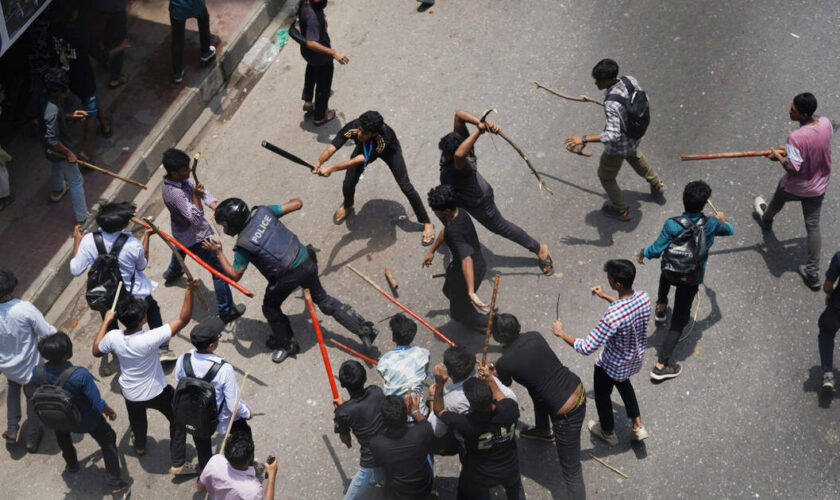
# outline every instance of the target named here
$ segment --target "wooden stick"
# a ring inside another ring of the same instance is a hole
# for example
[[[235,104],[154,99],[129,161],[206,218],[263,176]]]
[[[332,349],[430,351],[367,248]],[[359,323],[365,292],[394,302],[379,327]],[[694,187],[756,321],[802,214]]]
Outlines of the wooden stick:
[[[380,293],[393,303],[402,309],[418,321],[451,346],[457,345],[436,329],[424,319],[402,304],[380,287],[368,277],[356,269],[351,265],[347,264],[346,267],[348,268],[373,287]]]
[[[124,177],[105,169],[79,159],[77,159],[77,163],[91,169],[105,174],[120,180],[139,187],[143,189],[147,189],[146,185],[128,178]],[[47,153],[62,159],[67,160],[67,157],[63,154],[51,149],[47,149]]]
[[[771,152],[770,150],[758,150],[756,151],[743,151],[735,152],[713,153],[705,154],[683,155],[679,158],[683,161],[701,160],[720,159],[724,159],[733,158],[770,156]]]
[[[121,291],[123,287],[123,283],[121,279],[118,284],[118,288],[115,295],[112,305],[110,309],[111,311],[115,311]]]
[[[397,291],[399,285],[398,284],[391,272],[389,268],[385,267],[384,270],[385,277],[393,291]]]
[[[241,400],[241,397],[249,377],[249,373],[245,372],[242,383],[239,388],[239,392],[237,396],[236,402],[232,409],[232,412],[229,423],[220,448],[219,453],[224,453],[224,448],[230,434],[238,409],[239,404]]]
[[[341,343],[337,341],[333,338],[330,338],[330,341],[337,346],[358,357],[374,365],[378,365],[377,361],[364,355]]]
[[[197,256],[185,246],[176,239],[159,229],[158,228],[158,233],[165,239],[173,244],[199,264],[213,274],[223,280],[231,286],[249,297],[254,297],[254,294],[222,273],[213,268]],[[132,216],[131,221],[146,228],[152,228],[146,222]]]
[[[601,459],[591,454],[589,456],[596,461],[607,468],[627,479],[630,477],[616,468],[610,465]]]
[[[544,190],[553,195],[553,191],[549,188],[535,168],[531,163],[528,158],[526,154],[512,141],[501,131],[497,134],[512,146],[514,149],[526,163],[529,168],[535,176],[537,178],[540,188]]]
[[[498,274],[494,278],[494,283],[490,306],[490,310],[488,316],[488,320],[482,352],[481,364],[484,365],[486,362],[487,352],[492,331],[494,312],[498,289],[500,279],[500,275]]]
[[[710,199],[709,200],[708,198],[707,203],[713,211],[715,214],[715,215],[719,217],[720,215],[719,211],[716,208]]]
[[[540,83],[536,81],[532,81],[536,86],[562,98],[573,101],[582,102],[588,102],[597,104],[601,106],[605,105],[602,101],[583,95],[577,97],[568,95],[555,90]]]
[[[334,401],[338,400],[339,396],[338,390],[335,381],[328,355],[324,342],[320,326],[314,307],[314,306],[309,289],[304,289],[304,296],[312,321],[318,343],[319,344],[322,356],[329,381]]]

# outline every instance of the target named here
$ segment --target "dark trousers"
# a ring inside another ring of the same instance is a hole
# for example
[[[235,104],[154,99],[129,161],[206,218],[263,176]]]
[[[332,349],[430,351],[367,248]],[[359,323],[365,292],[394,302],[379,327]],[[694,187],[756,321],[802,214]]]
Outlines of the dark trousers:
[[[640,416],[640,412],[634,389],[629,379],[620,382],[616,381],[609,376],[604,369],[596,365],[594,367],[594,390],[596,407],[602,429],[607,432],[612,432],[614,429],[614,422],[612,409],[611,396],[614,387],[617,388],[625,407],[628,418],[634,419]]]
[[[302,100],[312,103],[314,94],[314,119],[319,120],[323,119],[327,111],[330,96],[334,70],[334,64],[331,59],[328,63],[321,65],[313,65],[308,63],[306,67],[304,86],[302,94]]]
[[[178,75],[183,69],[183,53],[185,41],[185,28],[186,20],[176,20],[170,16],[172,44],[171,49],[173,75]],[[206,8],[203,11],[197,18],[199,33],[201,54],[209,52],[210,42],[209,13]]]
[[[836,333],[840,327],[840,309],[830,306],[828,306],[821,315],[818,322],[819,331],[818,338],[818,343],[821,365],[823,372],[830,372],[833,368],[833,353]]]
[[[535,254],[539,252],[539,243],[521,228],[507,220],[503,217],[495,203],[493,190],[491,188],[490,191],[478,205],[473,207],[463,207],[472,217],[490,231],[510,240],[522,246],[531,252]]]
[[[818,277],[821,245],[821,236],[819,224],[821,207],[824,195],[813,197],[801,197],[784,191],[779,183],[773,196],[767,206],[762,222],[766,224],[772,224],[774,217],[781,211],[785,203],[793,201],[800,202],[803,214],[807,235],[808,258],[806,264],[806,271],[808,275],[814,277]]]
[[[452,319],[470,328],[482,328],[486,327],[487,321],[487,315],[481,313],[476,310],[471,301],[467,292],[465,279],[460,268],[462,262],[456,262],[452,261],[446,269],[445,281],[443,287],[443,292],[450,302],[450,315]],[[485,272],[484,268],[474,269],[474,284],[476,293],[483,279]]]
[[[341,302],[328,294],[320,283],[317,265],[310,257],[298,267],[279,278],[270,282],[265,292],[262,308],[263,313],[272,329],[273,337],[280,347],[288,347],[290,339],[294,336],[290,324],[290,319],[282,312],[282,304],[291,293],[299,287],[309,289],[314,302],[324,314],[331,315],[343,306]]]
[[[119,51],[108,59],[107,52],[118,46],[124,41],[127,34],[127,23],[126,12],[124,9],[117,12],[106,12],[102,13],[104,24],[104,59],[108,62],[110,74],[110,81],[116,81],[121,77],[124,58],[124,51]]]
[[[186,439],[187,435],[186,428],[182,426],[175,426],[174,432],[173,443],[171,447],[172,462],[172,466],[178,468],[186,463]],[[198,470],[202,471],[213,454],[212,451],[212,436],[202,437],[192,436],[196,451],[198,462]],[[251,430],[246,420],[242,419],[234,420],[231,430],[231,434],[238,432],[245,432],[250,436],[252,435]]]
[[[431,222],[420,196],[413,186],[408,175],[406,165],[399,142],[397,141],[393,152],[380,158],[388,165],[394,178],[401,190],[408,200],[419,222],[424,224]],[[363,165],[347,168],[342,188],[344,200],[342,205],[346,208],[354,207],[355,190],[363,171]]]
[[[507,500],[515,500],[526,499],[522,485],[521,476],[517,475],[515,478],[505,481],[500,480],[494,484],[488,485],[477,484],[470,481],[469,478],[465,478],[462,469],[458,484],[458,492],[457,496],[458,500],[491,500],[490,488],[500,485],[504,487]]]
[[[133,401],[125,400],[127,413],[131,430],[134,435],[134,446],[137,448],[145,449],[147,436],[147,429],[148,425],[146,409],[154,409],[163,414],[170,423],[170,453],[174,462],[174,456],[173,445],[175,441],[174,435],[172,400],[174,393],[174,389],[171,385],[167,385],[161,393],[150,400],[144,401]]]
[[[586,497],[580,460],[580,438],[582,423],[584,419],[586,410],[586,405],[584,401],[579,407],[561,416],[552,415],[546,410],[535,406],[535,427],[540,430],[549,431],[549,420],[555,437],[555,443],[561,468],[561,476],[566,492],[566,498],[573,500],[582,500]]]
[[[117,449],[115,432],[104,418],[101,418],[99,424],[89,434],[94,438],[101,448],[104,462],[108,477],[108,484],[111,489],[116,489],[121,486],[120,469],[119,459]],[[55,431],[56,440],[66,464],[71,467],[78,464],[77,454],[70,433]]]
[[[660,273],[660,279],[657,300],[657,304],[667,304],[670,287],[674,286],[676,290],[670,326],[658,354],[658,362],[666,366],[678,342],[684,328],[689,323],[691,312],[691,306],[698,291],[699,285],[673,285]]]
[[[220,316],[224,316],[229,313],[233,306],[233,300],[232,293],[228,284],[222,279],[213,274],[213,282],[215,295],[217,302],[217,309]],[[214,269],[224,274],[220,261],[213,252],[211,252],[202,246],[202,242],[198,242],[188,248],[190,251],[203,260]],[[177,258],[173,254],[170,260],[169,266],[166,272],[167,276],[178,276],[184,272]],[[186,255],[185,252],[178,250],[182,258]]]

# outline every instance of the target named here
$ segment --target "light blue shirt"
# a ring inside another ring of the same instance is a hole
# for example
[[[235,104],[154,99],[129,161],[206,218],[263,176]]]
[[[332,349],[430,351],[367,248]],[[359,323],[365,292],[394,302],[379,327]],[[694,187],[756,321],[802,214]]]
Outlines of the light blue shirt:
[[[10,380],[19,384],[27,384],[30,380],[33,368],[42,360],[36,346],[39,339],[56,333],[56,328],[49,324],[38,309],[31,302],[13,299],[0,304],[0,371]]]
[[[386,396],[391,395],[403,396],[410,390],[420,397],[419,409],[423,415],[429,415],[429,409],[423,397],[423,389],[422,382],[426,379],[430,356],[429,351],[425,348],[414,346],[398,346],[395,350],[385,353],[378,362],[377,370],[384,380],[384,392]]]
[[[224,363],[211,382],[216,392],[216,402],[220,409],[218,425],[216,431],[222,434],[226,433],[233,412],[232,407],[236,402],[239,392],[239,387],[236,381],[233,367],[228,363]],[[191,366],[196,377],[203,377],[210,369],[213,362],[220,363],[224,360],[214,354],[207,354],[197,353],[194,348],[191,352]],[[251,416],[252,411],[250,407],[245,401],[240,399],[239,405],[236,411],[236,417],[246,419]],[[183,366],[184,354],[177,359],[175,371],[176,375],[176,387],[181,378],[186,376]]]

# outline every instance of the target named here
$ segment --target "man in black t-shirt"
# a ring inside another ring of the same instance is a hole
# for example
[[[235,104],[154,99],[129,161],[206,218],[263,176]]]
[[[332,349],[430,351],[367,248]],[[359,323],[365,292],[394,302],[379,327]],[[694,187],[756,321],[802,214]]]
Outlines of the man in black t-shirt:
[[[370,441],[369,446],[376,462],[382,465],[385,471],[385,496],[390,500],[423,500],[436,497],[433,492],[434,472],[430,454],[432,450],[434,437],[432,427],[419,410],[419,399],[416,394],[403,397],[393,395],[385,397],[381,406],[382,419],[386,428],[384,433],[374,437]],[[406,423],[409,411],[417,424],[410,426]]]
[[[328,108],[334,69],[333,59],[343,65],[349,63],[349,58],[331,47],[324,10],[327,4],[327,0],[301,0],[299,7],[298,17],[301,34],[306,40],[301,46],[301,54],[307,62],[304,87],[302,92],[303,110],[308,113],[314,111],[314,125],[319,126],[335,118],[335,111]]]
[[[346,170],[343,186],[343,202],[334,214],[334,222],[339,225],[353,210],[356,185],[363,177],[369,165],[378,158],[382,158],[389,168],[403,193],[408,199],[419,222],[425,225],[421,243],[425,246],[432,244],[435,235],[434,229],[420,197],[410,181],[400,143],[394,131],[385,123],[381,114],[376,111],[367,111],[357,119],[349,122],[342,128],[316,161],[314,173],[327,177],[334,172]],[[350,160],[327,167],[322,167],[349,139],[355,144]]]
[[[351,447],[351,430],[359,442],[361,455],[360,466],[345,495],[345,500],[364,499],[384,477],[382,468],[378,466],[369,447],[369,440],[385,431],[380,409],[385,396],[378,386],[372,385],[365,388],[366,374],[364,367],[356,361],[349,360],[342,363],[339,372],[339,382],[349,392],[351,399],[346,402],[339,397],[336,401],[335,418],[334,416],[335,431],[346,446]]]
[[[535,413],[535,426],[520,431],[520,437],[555,443],[561,468],[561,475],[569,500],[585,499],[585,489],[580,461],[580,432],[586,409],[584,388],[579,377],[562,364],[544,338],[537,332],[529,332],[520,335],[520,326],[516,317],[509,314],[499,314],[494,319],[492,336],[504,349],[504,355],[495,362],[479,367],[479,375],[484,376],[491,374],[496,375],[506,386],[515,381],[524,386],[533,400]]]
[[[443,288],[443,292],[450,301],[450,314],[452,319],[461,323],[470,328],[483,331],[487,323],[487,315],[476,312],[476,307],[483,311],[488,311],[487,307],[476,294],[486,271],[486,266],[474,226],[468,214],[456,206],[456,191],[451,185],[441,185],[431,190],[428,195],[428,203],[434,212],[445,224],[438,237],[424,257],[423,266],[430,266],[434,258],[434,253],[444,241],[452,254],[452,259],[446,269],[446,276]]]
[[[458,487],[458,498],[481,498],[489,494],[489,489],[499,485],[504,486],[508,500],[524,498],[519,468],[515,432],[519,411],[517,403],[502,394],[492,376],[486,375],[486,379],[469,378],[463,384],[464,393],[470,405],[471,413],[461,414],[445,410],[443,393],[447,377],[439,364],[435,370],[435,385],[434,408],[436,416],[463,436],[465,451]]]
[[[465,110],[459,110],[455,113],[454,124],[454,131],[441,138],[438,146],[441,151],[440,168],[440,183],[454,186],[457,194],[457,204],[490,231],[506,238],[524,247],[537,256],[540,270],[546,275],[552,275],[554,271],[553,263],[547,245],[539,243],[522,229],[504,218],[495,203],[493,189],[477,170],[477,162],[473,147],[479,136],[487,130],[495,134],[501,132],[500,127],[488,120],[483,121]],[[470,134],[466,126],[467,122],[475,125],[476,129]]]

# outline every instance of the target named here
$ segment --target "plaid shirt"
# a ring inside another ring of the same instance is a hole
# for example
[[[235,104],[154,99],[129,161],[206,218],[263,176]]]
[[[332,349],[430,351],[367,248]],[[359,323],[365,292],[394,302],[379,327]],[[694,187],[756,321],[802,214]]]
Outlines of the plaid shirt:
[[[642,139],[633,139],[627,136],[623,131],[627,118],[626,109],[620,103],[610,100],[604,100],[604,107],[606,122],[604,130],[600,135],[600,140],[604,145],[604,153],[610,155],[627,155],[635,151],[639,145]],[[605,96],[613,94],[629,98],[629,94],[624,83],[619,79],[617,83],[605,90]],[[637,90],[642,90],[637,81],[634,77],[627,76],[631,83],[635,86]]]
[[[378,362],[377,370],[384,380],[384,392],[386,396],[393,395],[403,396],[410,390],[414,391],[420,398],[420,411],[425,415],[429,415],[429,409],[424,400],[422,382],[426,379],[430,356],[429,351],[425,348],[414,346],[398,346],[397,348],[384,354]]]
[[[586,339],[577,339],[574,344],[574,349],[585,356],[594,352],[603,344],[604,348],[595,364],[603,369],[614,381],[622,382],[640,371],[647,343],[647,328],[651,313],[651,306],[648,294],[642,290],[628,298],[616,300],[611,304],[598,324],[589,334]]]
[[[212,236],[214,232],[207,220],[205,219],[203,210],[199,211],[192,202],[195,183],[192,178],[182,182],[175,182],[165,179],[161,190],[164,203],[170,211],[172,233],[173,237],[184,245],[190,247],[203,240]],[[203,205],[210,205],[218,201],[206,188],[203,200]]]

